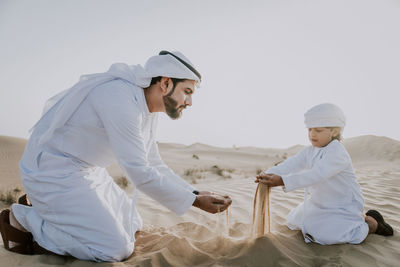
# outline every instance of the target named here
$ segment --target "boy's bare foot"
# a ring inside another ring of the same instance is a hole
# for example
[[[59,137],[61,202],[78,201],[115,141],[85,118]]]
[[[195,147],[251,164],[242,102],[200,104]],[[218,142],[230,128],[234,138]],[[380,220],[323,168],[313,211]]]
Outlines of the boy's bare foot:
[[[365,221],[368,225],[369,229],[369,234],[375,233],[378,226],[378,224],[376,220],[372,217],[367,215],[366,217],[365,215]]]
[[[380,235],[386,236],[390,236],[393,235],[393,228],[387,223],[385,221],[383,218],[383,217],[378,211],[374,210],[369,210],[366,214],[366,218],[369,217],[370,217],[376,221],[377,225],[377,226],[374,232],[373,233]]]

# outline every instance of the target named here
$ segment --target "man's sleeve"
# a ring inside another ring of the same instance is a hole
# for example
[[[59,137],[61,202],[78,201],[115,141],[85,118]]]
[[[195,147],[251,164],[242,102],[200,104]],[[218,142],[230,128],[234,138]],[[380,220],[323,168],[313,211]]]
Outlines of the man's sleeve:
[[[159,172],[163,174],[178,185],[182,187],[191,192],[192,192],[196,189],[186,181],[176,174],[163,162],[161,158],[159,153],[158,146],[155,140],[154,140],[151,146],[151,147],[148,158],[151,166],[155,167]]]
[[[134,186],[179,215],[185,213],[192,205],[195,199],[195,195],[184,187],[178,186],[166,175],[160,172],[148,163],[143,137],[141,131],[142,119],[141,110],[132,94],[132,88],[122,81],[115,81],[96,88],[91,96],[90,100],[100,119],[105,129],[109,142],[121,168],[132,182]]]

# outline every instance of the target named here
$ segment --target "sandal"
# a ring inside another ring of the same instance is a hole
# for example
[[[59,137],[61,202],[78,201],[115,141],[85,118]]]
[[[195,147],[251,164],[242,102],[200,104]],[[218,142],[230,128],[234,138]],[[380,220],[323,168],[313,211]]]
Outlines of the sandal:
[[[44,254],[53,255],[57,255],[52,252],[47,250],[39,245],[36,241],[34,241],[31,233],[18,230],[9,224],[9,218],[10,210],[3,210],[0,215],[0,228],[4,246],[8,250],[21,254],[36,255]],[[12,232],[20,232],[22,233],[17,235],[24,235],[28,243],[28,249],[21,249],[21,245],[19,245],[10,249],[9,246],[9,241],[19,243],[21,242],[9,239],[9,234],[5,233],[12,227]],[[28,206],[32,206],[32,205],[27,196],[27,194],[23,194],[18,200],[18,204]],[[3,231],[3,225],[5,226]]]
[[[26,205],[27,206],[32,206],[32,205],[28,198],[27,194],[25,194],[21,196],[18,200],[18,204]]]
[[[22,254],[30,255],[34,254],[33,237],[31,233],[19,230],[14,227],[10,225],[9,217],[10,215],[10,209],[6,209],[1,212],[0,217],[0,229],[5,249],[14,252]],[[17,243],[17,245],[11,248],[9,246],[9,241]]]
[[[365,214],[375,219],[376,220],[378,224],[375,234],[386,236],[392,236],[393,234],[393,229],[389,224],[384,221],[383,217],[378,211],[374,210],[370,210]]]

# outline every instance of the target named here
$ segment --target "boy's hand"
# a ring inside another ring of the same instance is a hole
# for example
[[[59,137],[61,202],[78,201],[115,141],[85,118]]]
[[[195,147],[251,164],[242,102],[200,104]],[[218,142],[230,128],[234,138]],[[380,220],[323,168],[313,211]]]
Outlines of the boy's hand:
[[[268,186],[268,187],[283,186],[284,186],[284,184],[281,176],[274,174],[268,174],[262,173],[258,175],[257,174],[255,182],[258,183],[262,183]]]

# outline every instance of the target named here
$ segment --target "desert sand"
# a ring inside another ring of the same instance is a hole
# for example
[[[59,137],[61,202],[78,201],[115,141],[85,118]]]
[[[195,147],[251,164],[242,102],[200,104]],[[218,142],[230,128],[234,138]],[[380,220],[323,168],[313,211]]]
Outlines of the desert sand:
[[[254,182],[255,175],[299,151],[303,147],[298,145],[285,149],[271,149],[251,147],[218,148],[202,144],[195,144],[188,146],[176,144],[159,144],[161,154],[165,162],[177,173],[200,190],[207,190],[232,196],[233,202],[228,214],[228,223],[226,213],[216,214],[209,214],[192,207],[182,218],[176,215],[142,193],[135,191],[132,185],[124,177],[117,164],[111,166],[107,169],[119,185],[125,189],[128,194],[138,194],[138,209],[144,219],[144,229],[139,233],[134,254],[124,262],[114,263],[97,263],[82,261],[69,257],[50,255],[24,256],[7,251],[0,244],[0,266],[54,266],[58,265],[75,266],[269,266],[399,266],[400,258],[400,142],[386,137],[367,136],[346,139],[344,143],[352,158],[354,167],[365,198],[365,211],[372,208],[380,211],[394,228],[394,236],[390,237],[371,235],[360,245],[352,245],[346,244],[326,246],[305,243],[300,232],[289,230],[285,224],[285,218],[289,211],[303,200],[303,191],[299,190],[289,193],[284,193],[281,188],[273,188],[271,192],[271,232],[257,238],[250,238],[253,210],[254,194],[257,186]],[[0,209],[8,207],[13,199],[23,193],[18,168],[18,163],[27,140],[12,137],[0,136]]]

